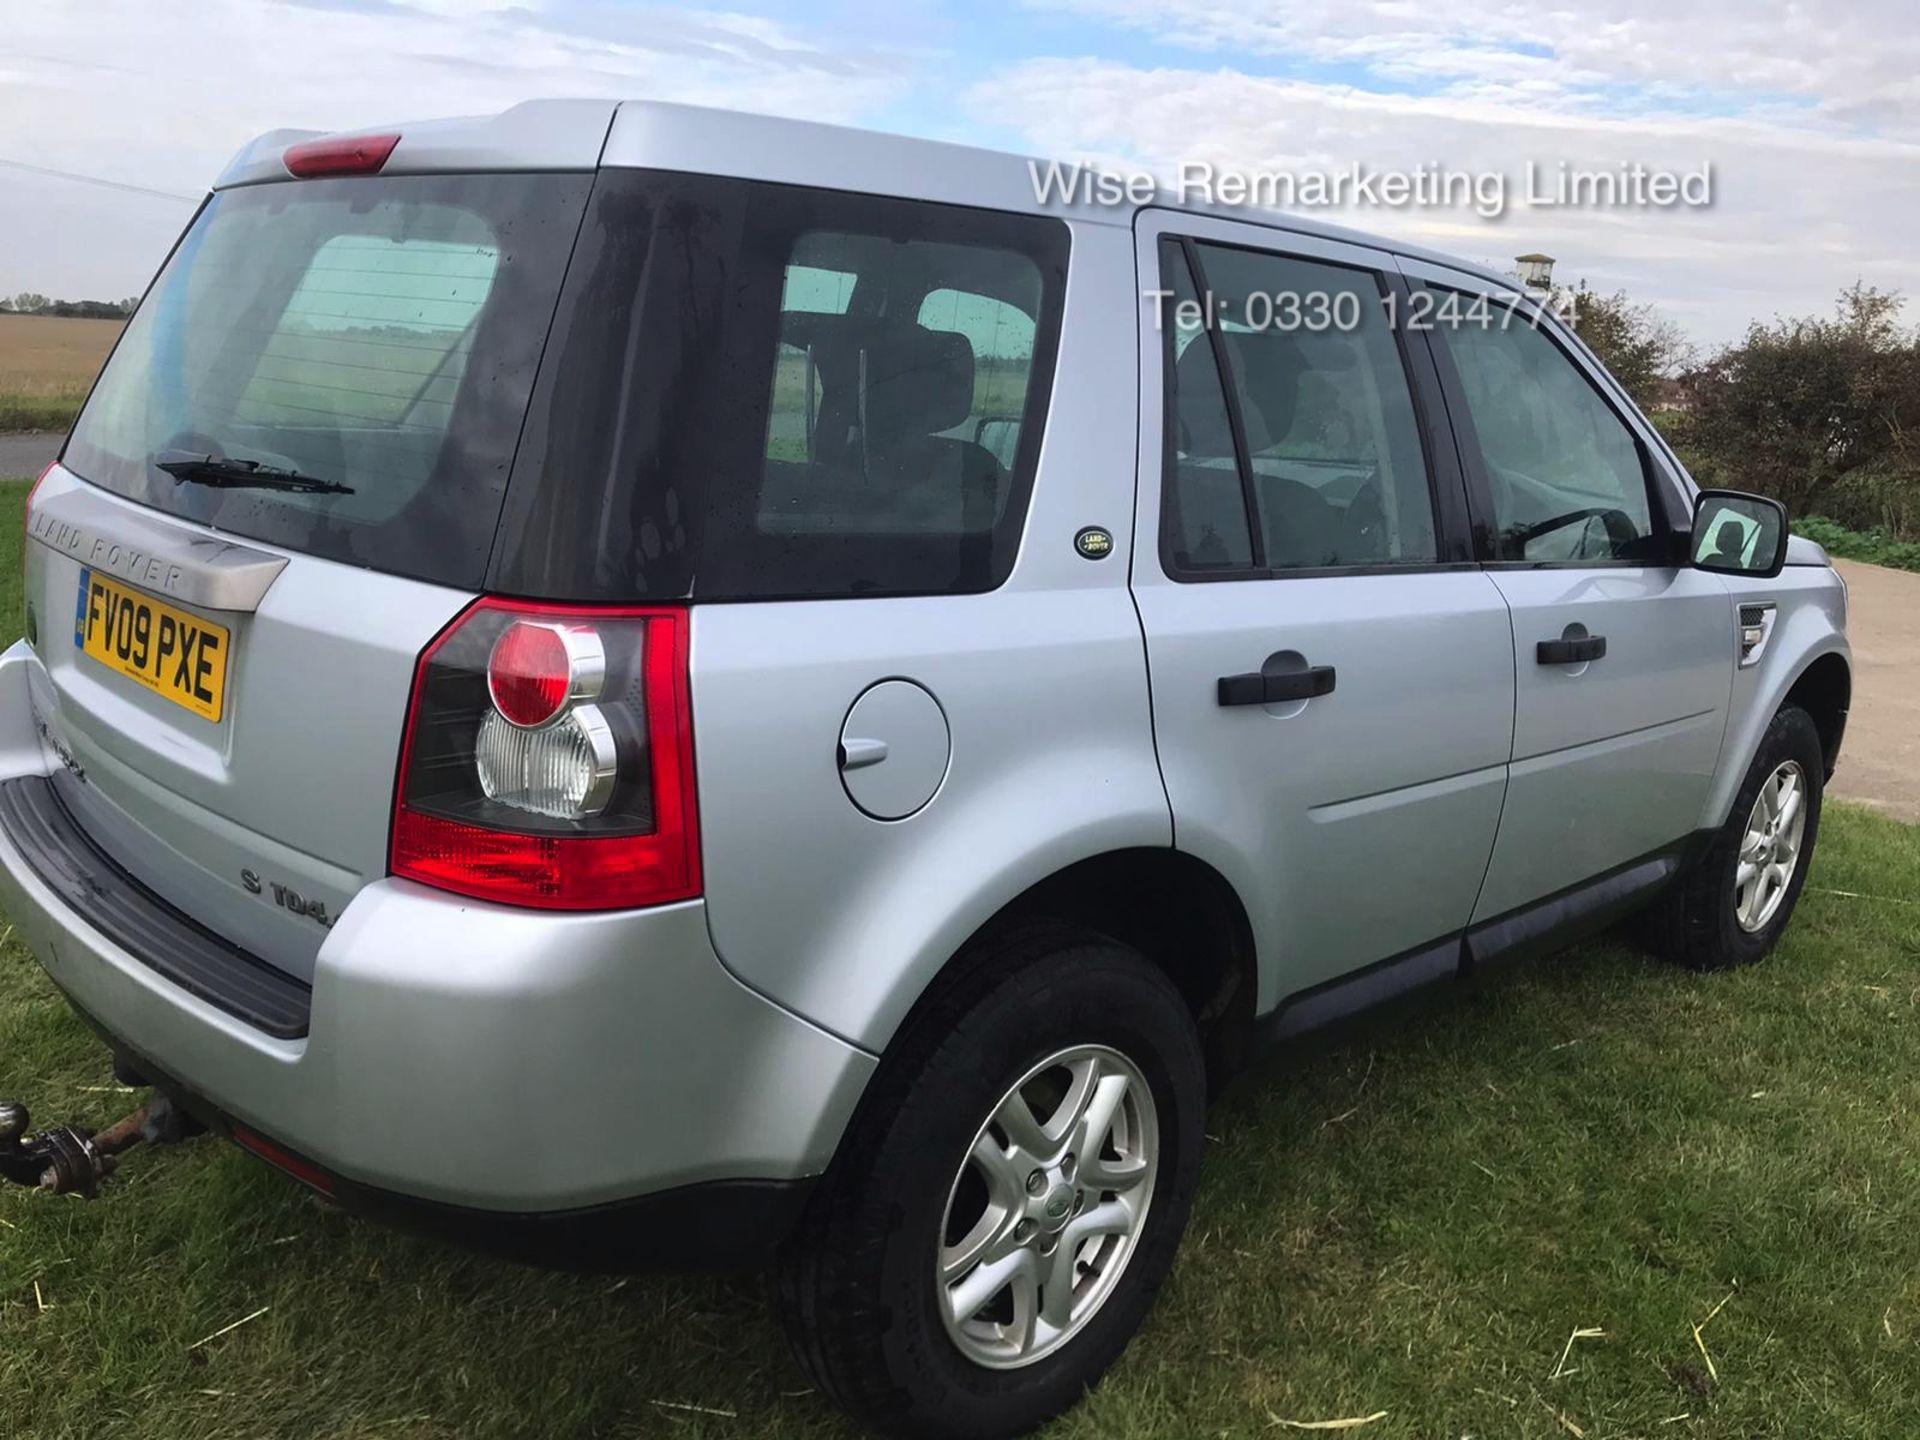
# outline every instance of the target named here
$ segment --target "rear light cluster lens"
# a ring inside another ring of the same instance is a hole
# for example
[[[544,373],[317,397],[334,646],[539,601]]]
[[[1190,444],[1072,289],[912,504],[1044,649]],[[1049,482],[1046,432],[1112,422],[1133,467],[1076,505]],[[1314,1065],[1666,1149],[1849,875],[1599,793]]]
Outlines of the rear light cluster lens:
[[[24,576],[27,556],[29,551],[33,505],[41,489],[58,464],[57,460],[44,469],[29,490],[25,506],[21,541],[20,574]]]
[[[488,664],[489,692],[497,713],[513,726],[530,728],[545,725],[557,716],[570,699],[595,699],[605,679],[605,651],[597,631],[588,626],[521,621],[510,624],[495,643]]]
[[[495,640],[486,670],[492,709],[482,719],[476,745],[476,765],[481,790],[490,799],[554,819],[581,819],[600,814],[614,794],[620,755],[615,733],[599,703],[607,677],[606,647],[598,629],[588,625],[515,620]]]
[[[687,612],[683,609],[577,609],[483,598],[465,613],[421,656],[399,780],[391,864],[393,873],[452,891],[513,904],[568,909],[628,908],[691,898],[701,891],[687,676]]]
[[[559,819],[582,819],[601,813],[612,794],[617,778],[619,749],[608,724],[594,705],[576,708],[559,723],[539,730],[522,729],[493,712],[482,720],[476,746],[476,768],[481,789],[489,799],[539,815]]]

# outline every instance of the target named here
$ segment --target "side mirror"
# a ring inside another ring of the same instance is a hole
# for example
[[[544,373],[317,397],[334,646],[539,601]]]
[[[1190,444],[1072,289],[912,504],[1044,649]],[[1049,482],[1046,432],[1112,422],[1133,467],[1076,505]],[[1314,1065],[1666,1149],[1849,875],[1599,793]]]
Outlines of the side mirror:
[[[1734,491],[1704,490],[1696,497],[1690,544],[1691,566],[1709,572],[1764,578],[1777,577],[1785,563],[1788,533],[1787,515],[1784,506],[1769,498]]]

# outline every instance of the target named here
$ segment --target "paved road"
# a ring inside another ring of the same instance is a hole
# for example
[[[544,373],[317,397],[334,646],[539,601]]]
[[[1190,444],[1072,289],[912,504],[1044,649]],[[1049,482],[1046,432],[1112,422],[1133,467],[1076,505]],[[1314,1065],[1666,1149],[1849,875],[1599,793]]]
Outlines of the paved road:
[[[38,476],[55,457],[64,438],[63,434],[54,432],[0,433],[0,479]]]
[[[1849,636],[1853,649],[1855,674],[1851,709],[1840,762],[1831,786],[1832,793],[1867,803],[1907,822],[1920,822],[1920,574],[1841,560],[1836,563],[1850,586]]]

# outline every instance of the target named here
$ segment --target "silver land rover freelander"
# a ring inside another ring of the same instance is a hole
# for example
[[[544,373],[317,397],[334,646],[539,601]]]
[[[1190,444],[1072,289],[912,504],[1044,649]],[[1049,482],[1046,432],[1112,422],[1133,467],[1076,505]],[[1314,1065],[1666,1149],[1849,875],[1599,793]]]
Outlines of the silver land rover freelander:
[[[266,134],[235,158],[166,260],[29,507],[26,638],[0,658],[0,907],[130,1081],[154,1088],[148,1136],[206,1125],[351,1209],[519,1255],[581,1264],[769,1264],[798,1359],[818,1387],[881,1432],[1010,1436],[1065,1408],[1121,1354],[1173,1263],[1196,1187],[1206,1099],[1261,1039],[1287,1042],[1395,996],[1555,948],[1638,912],[1651,945],[1700,970],[1763,958],[1793,914],[1850,703],[1844,584],[1771,500],[1696,488],[1667,444],[1569,330],[1506,277],[1388,241],[1265,212],[1041,202],[1024,160],[906,139],[661,104],[563,101],[354,135]],[[41,1130],[0,1109],[0,1171],[90,1189],[142,1126]]]

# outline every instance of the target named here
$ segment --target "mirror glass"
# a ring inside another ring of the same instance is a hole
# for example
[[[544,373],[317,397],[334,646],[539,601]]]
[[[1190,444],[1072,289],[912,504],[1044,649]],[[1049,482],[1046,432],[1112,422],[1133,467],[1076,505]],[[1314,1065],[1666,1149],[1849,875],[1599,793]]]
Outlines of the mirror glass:
[[[1784,510],[1773,500],[1731,492],[1703,491],[1697,506],[1692,535],[1692,560],[1696,568],[1723,573],[1769,575],[1777,572],[1783,559],[1787,532]]]

